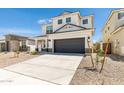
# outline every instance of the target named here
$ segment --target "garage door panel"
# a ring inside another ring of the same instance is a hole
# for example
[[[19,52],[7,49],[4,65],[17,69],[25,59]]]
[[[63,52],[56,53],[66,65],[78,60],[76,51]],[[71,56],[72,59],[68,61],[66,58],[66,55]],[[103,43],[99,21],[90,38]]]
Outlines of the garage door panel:
[[[54,47],[55,51],[54,49],[55,52],[66,53],[84,53],[85,51],[85,39],[83,38],[78,38],[74,39],[67,39],[55,40],[54,43],[55,49]]]

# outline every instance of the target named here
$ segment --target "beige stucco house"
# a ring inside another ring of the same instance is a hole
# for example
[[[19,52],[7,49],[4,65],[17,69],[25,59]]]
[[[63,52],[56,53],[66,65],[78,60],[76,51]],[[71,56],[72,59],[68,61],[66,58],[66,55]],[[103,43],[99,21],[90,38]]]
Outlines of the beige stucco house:
[[[43,35],[39,36],[36,37],[36,42],[37,48],[39,52],[44,51],[54,52],[63,53],[83,53],[88,52],[88,47],[87,40],[91,41],[92,43],[92,37],[94,33],[94,20],[93,15],[85,16],[81,16],[80,12],[71,12],[65,11],[59,15],[52,18],[51,17],[52,22],[47,24],[42,24],[41,27]]]
[[[119,9],[121,10],[113,10],[110,15],[104,26],[102,30],[103,36],[103,41],[104,43],[107,42],[107,39],[110,38],[111,47],[111,51],[113,54],[124,55],[124,9]]]
[[[0,52],[9,51],[7,52],[20,51],[32,51],[32,50],[33,48],[31,47],[35,47],[34,49],[36,48],[35,46],[35,40],[31,38],[17,35],[9,34],[7,35],[3,36],[5,37],[0,38]],[[33,50],[34,51],[36,50]]]

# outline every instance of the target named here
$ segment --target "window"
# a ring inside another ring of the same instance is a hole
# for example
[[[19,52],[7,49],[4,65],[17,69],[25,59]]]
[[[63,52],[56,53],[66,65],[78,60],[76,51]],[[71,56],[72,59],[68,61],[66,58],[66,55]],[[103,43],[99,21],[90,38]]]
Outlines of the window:
[[[24,40],[22,40],[22,48],[26,48],[26,41]]]
[[[62,19],[59,19],[58,22],[58,24],[62,24]]]
[[[47,34],[51,34],[53,30],[53,27],[51,26],[47,26],[46,28],[46,32]]]
[[[118,19],[122,19],[120,18],[124,17],[124,12],[120,12],[119,14],[118,12]]]
[[[83,22],[83,24],[88,24],[88,19],[84,19]]]
[[[71,21],[71,17],[67,17],[69,18],[66,18],[66,23],[70,23]]]

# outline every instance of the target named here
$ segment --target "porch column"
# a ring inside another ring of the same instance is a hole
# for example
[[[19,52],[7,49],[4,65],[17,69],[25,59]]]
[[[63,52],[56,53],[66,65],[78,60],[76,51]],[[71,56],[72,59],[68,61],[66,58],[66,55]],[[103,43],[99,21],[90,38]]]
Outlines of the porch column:
[[[1,42],[0,44],[0,53],[1,51]]]
[[[36,38],[35,43],[36,48],[38,48],[38,40]]]
[[[9,43],[6,43],[10,41],[5,41],[5,51],[8,52],[9,52],[9,48],[7,44]]]
[[[88,37],[85,36],[85,54],[87,52],[88,46],[88,42],[87,41]]]
[[[54,53],[54,41],[55,40],[51,39],[52,49],[52,53]]]
[[[48,48],[48,41],[49,40],[45,39],[45,45],[46,47],[44,48]]]

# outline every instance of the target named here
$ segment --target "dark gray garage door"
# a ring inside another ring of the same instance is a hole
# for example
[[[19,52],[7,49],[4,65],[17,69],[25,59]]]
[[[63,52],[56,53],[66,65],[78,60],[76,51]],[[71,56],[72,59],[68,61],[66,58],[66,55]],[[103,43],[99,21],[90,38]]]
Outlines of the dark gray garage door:
[[[54,40],[54,52],[63,53],[85,53],[85,38],[78,38],[74,39],[64,39],[58,40]]]

